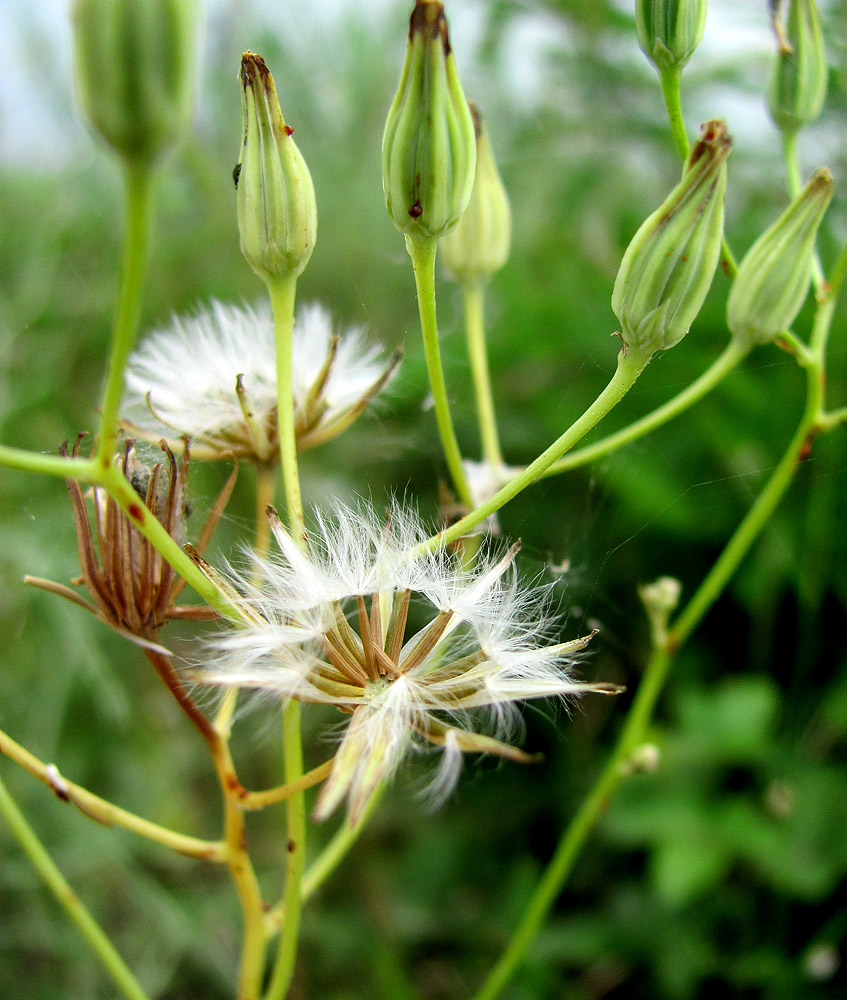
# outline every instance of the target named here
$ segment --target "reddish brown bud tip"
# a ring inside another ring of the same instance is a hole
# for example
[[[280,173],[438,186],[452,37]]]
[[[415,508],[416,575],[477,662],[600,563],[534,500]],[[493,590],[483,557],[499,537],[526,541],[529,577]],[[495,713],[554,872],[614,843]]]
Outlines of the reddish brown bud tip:
[[[413,41],[415,34],[420,33],[426,42],[440,38],[446,56],[451,52],[447,22],[443,4],[437,0],[417,0],[410,18],[409,38]]]
[[[701,126],[701,136],[697,143],[692,147],[687,160],[687,169],[692,166],[705,156],[711,156],[719,153],[724,157],[728,155],[732,145],[732,139],[723,120],[718,119],[707,122]]]
[[[241,80],[244,87],[252,86],[257,77],[261,80],[262,84],[266,86],[269,78],[270,74],[263,57],[249,50],[242,54],[241,67]]]

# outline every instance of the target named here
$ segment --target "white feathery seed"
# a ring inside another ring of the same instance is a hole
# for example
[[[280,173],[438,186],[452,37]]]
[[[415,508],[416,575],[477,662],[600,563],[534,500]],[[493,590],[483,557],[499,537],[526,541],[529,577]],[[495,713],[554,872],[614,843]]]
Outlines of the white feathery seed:
[[[590,637],[549,645],[552,623],[547,611],[549,588],[523,586],[513,566],[518,547],[481,554],[472,567],[463,567],[459,558],[440,550],[410,555],[427,535],[416,513],[394,502],[385,521],[364,502],[355,510],[339,504],[319,515],[306,552],[298,546],[278,518],[272,516],[272,529],[280,551],[251,564],[251,572],[233,580],[250,610],[251,623],[218,634],[207,643],[207,665],[196,673],[199,683],[253,689],[303,701],[335,704],[352,715],[316,806],[316,817],[325,819],[346,796],[351,819],[355,821],[378,786],[390,779],[403,759],[418,746],[433,745],[443,749],[442,761],[431,790],[442,799],[456,783],[464,752],[491,753],[524,762],[533,758],[503,741],[515,719],[515,702],[538,697],[568,697],[586,692],[617,693],[616,685],[582,683],[573,678],[569,667]],[[496,737],[473,731],[472,710],[483,710]],[[257,569],[263,582],[255,584]]]
[[[188,436],[195,457],[206,458],[228,451],[264,462],[275,459],[277,387],[273,320],[269,305],[239,306],[213,301],[190,316],[174,317],[170,325],[147,336],[129,359],[126,374],[126,395],[123,411],[129,429],[149,438]],[[292,336],[293,393],[299,447],[310,447],[341,432],[390,378],[400,357],[386,360],[379,346],[367,343],[363,330],[355,327],[336,335],[330,313],[318,303],[303,307],[297,313]],[[246,406],[259,432],[251,431],[245,418]],[[237,389],[238,377],[244,392],[240,399]],[[324,378],[319,394],[314,388]]]

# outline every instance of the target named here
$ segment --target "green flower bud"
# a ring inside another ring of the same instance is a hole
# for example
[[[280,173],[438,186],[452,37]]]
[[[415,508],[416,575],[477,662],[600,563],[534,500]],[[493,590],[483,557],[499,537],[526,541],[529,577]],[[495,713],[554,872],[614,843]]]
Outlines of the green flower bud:
[[[728,299],[727,322],[731,333],[751,346],[768,342],[789,330],[806,297],[811,282],[816,232],[833,194],[833,177],[826,167],[815,172],[806,186],[774,223],[759,237],[742,260]]]
[[[188,128],[192,107],[192,83],[196,9],[192,0],[75,0],[72,11],[77,89],[82,110],[92,127],[118,155],[133,163],[151,163],[178,140]]]
[[[511,235],[511,213],[507,194],[497,169],[487,130],[477,107],[472,103],[470,107],[476,132],[477,153],[475,178],[470,201],[455,228],[441,242],[442,259],[448,271],[461,283],[486,283],[505,263],[509,254]]]
[[[237,191],[237,208],[241,250],[250,265],[263,280],[299,276],[305,268],[314,249],[317,227],[316,199],[310,172],[292,137],[293,130],[283,119],[273,79],[262,57],[248,51],[242,57],[241,69],[243,128],[241,156],[233,174]]]
[[[821,112],[826,95],[828,79],[827,59],[815,0],[790,0],[785,25],[779,18],[780,0],[772,0],[774,26],[779,44],[768,96],[769,111],[774,122],[783,133],[792,134],[817,119]]]
[[[637,33],[640,47],[650,61],[658,68],[684,67],[702,40],[705,26],[707,5],[706,0],[636,0],[635,8]]]
[[[698,313],[709,288],[720,252],[723,228],[723,204],[726,182],[726,162],[733,144],[724,123],[718,119],[702,126],[702,137],[692,148],[686,161],[681,180],[662,204],[640,227],[626,251],[617,276],[612,298],[612,307],[622,326],[622,337],[625,347],[649,354],[672,347],[684,337]]]
[[[435,0],[418,0],[411,15],[407,53],[398,89],[385,126],[382,151],[383,183],[388,212],[397,228],[408,237],[439,238],[451,230],[468,204],[474,180],[476,145],[472,116],[462,89],[450,43],[443,5]]]

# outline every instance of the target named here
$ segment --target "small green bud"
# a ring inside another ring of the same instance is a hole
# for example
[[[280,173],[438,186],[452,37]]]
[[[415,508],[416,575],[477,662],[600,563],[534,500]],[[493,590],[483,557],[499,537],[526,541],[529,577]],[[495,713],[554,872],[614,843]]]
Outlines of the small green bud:
[[[616,280],[611,305],[622,326],[621,336],[625,346],[649,354],[672,347],[684,337],[698,313],[708,291],[719,256],[723,229],[723,205],[726,182],[726,162],[733,143],[722,120],[709,121],[702,127],[700,140],[692,147],[684,167],[682,179],[658,209],[642,224],[625,252]]]
[[[834,185],[831,173],[827,168],[821,168],[813,174],[807,185],[779,217],[756,241],[742,260],[728,299],[727,322],[731,333],[751,346],[767,343],[789,330],[807,295],[812,276],[815,239],[819,225],[831,199]]]
[[[273,79],[262,57],[248,51],[242,57],[240,76],[242,88],[243,138],[240,159],[233,174],[237,191],[237,208],[241,250],[250,265],[263,280],[284,277],[297,277],[303,272],[313,252],[317,229],[316,199],[310,172],[292,137],[293,130],[283,119]]]
[[[663,576],[651,583],[638,586],[638,595],[645,609],[650,626],[653,643],[656,648],[660,648],[665,642],[670,616],[677,608],[682,591],[682,584],[678,579],[668,576]]]
[[[472,116],[463,92],[450,42],[443,5],[435,0],[418,0],[411,15],[407,53],[397,92],[386,122],[382,151],[383,185],[389,215],[398,229],[408,237],[439,238],[451,230],[468,204],[474,180],[476,145]]]
[[[659,69],[685,66],[703,38],[707,7],[706,0],[636,0],[635,8],[637,33],[640,47],[650,61]]]
[[[196,15],[194,0],[76,0],[72,11],[76,83],[81,107],[91,126],[119,156],[133,163],[151,163],[185,134],[192,109],[192,84]]]
[[[470,200],[457,225],[441,242],[442,259],[448,271],[461,283],[486,283],[505,263],[509,254],[511,235],[511,213],[507,194],[498,172],[486,126],[476,105],[470,105],[476,133],[477,154],[475,178]]]
[[[828,76],[827,58],[815,0],[789,0],[787,17],[784,26],[779,16],[781,0],[771,0],[774,27],[779,44],[768,96],[769,111],[774,122],[782,132],[790,135],[817,119],[821,112],[827,92]]]

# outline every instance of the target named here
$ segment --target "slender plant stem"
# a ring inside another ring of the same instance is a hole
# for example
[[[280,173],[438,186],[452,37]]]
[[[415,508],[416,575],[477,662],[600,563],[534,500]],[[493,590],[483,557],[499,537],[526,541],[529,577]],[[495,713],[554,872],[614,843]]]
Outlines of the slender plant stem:
[[[715,388],[723,378],[731,372],[750,351],[733,338],[727,345],[722,353],[700,377],[667,402],[631,424],[591,445],[569,452],[566,456],[553,464],[543,473],[544,478],[582,466],[607,455],[637,440],[671,420],[700,400]]]
[[[797,141],[797,132],[782,132],[783,156],[786,168],[790,195],[792,199],[796,198],[800,193],[803,187],[800,169]],[[816,251],[813,256],[812,268],[813,280],[816,292],[820,297],[824,291],[825,277],[819,256]]]
[[[303,898],[309,898],[337,867],[350,850],[373,815],[384,793],[385,785],[380,785],[370,797],[357,821],[352,825],[345,819],[339,829],[322,852],[305,873],[302,885]]]
[[[782,497],[796,470],[799,453],[808,436],[809,422],[805,416],[788,449],[751,510],[675,625],[670,629],[664,647],[654,650],[614,751],[587,797],[565,831],[526,908],[506,948],[473,1000],[495,1000],[512,977],[525,956],[567,879],[583,845],[628,771],[627,764],[633,752],[642,740],[667,676],[673,657],[715,601]]]
[[[470,282],[462,285],[468,351],[474,388],[483,459],[486,464],[492,467],[503,466],[503,457],[499,441],[493,396],[489,374],[484,318],[485,286],[483,282]]]
[[[843,274],[837,268],[829,287],[828,297],[818,306],[811,342],[814,357],[806,368],[806,402],[803,416],[785,453],[717,561],[676,621],[667,631],[661,645],[654,649],[612,755],[577,813],[565,831],[505,950],[473,1000],[494,1000],[513,976],[560,892],[587,837],[604,811],[620,783],[631,771],[629,764],[634,750],[642,742],[674,657],[706,615],[750,549],[787,490],[816,432],[823,430],[823,352]]]
[[[180,854],[214,862],[222,862],[225,856],[222,843],[187,836],[142,818],[92,793],[83,787],[64,778],[55,766],[45,764],[4,732],[0,730],[0,751],[42,782],[61,800],[70,803],[91,819],[106,826],[118,826],[168,847]]]
[[[822,427],[825,431],[831,430],[836,426],[840,424],[847,423],[847,407],[842,407],[822,415],[821,421]]]
[[[259,810],[271,805],[287,800],[293,795],[314,786],[322,781],[330,774],[334,761],[334,757],[306,773],[300,778],[294,781],[262,791],[254,792],[247,791],[242,796],[242,805],[247,810]]]
[[[673,140],[681,159],[685,160],[689,151],[689,143],[681,103],[681,86],[682,66],[671,66],[659,68],[659,74],[662,91],[666,107]]]
[[[270,536],[270,526],[266,508],[274,501],[276,478],[276,469],[272,464],[263,463],[256,466],[256,521],[254,546],[255,563],[252,582],[257,585],[261,583],[261,574],[258,563],[268,555]],[[221,702],[214,724],[215,729],[221,737],[228,740],[232,721],[238,699],[238,689],[234,687],[226,690]]]
[[[682,66],[659,68],[661,86],[673,140],[678,153],[683,161],[687,158],[690,148],[681,105],[681,88]],[[722,241],[722,253],[721,260],[724,271],[731,280],[737,275],[737,264],[725,236]]]
[[[266,1000],[284,1000],[292,981],[296,958],[303,898],[302,891],[302,881],[305,864],[306,832],[306,819],[304,795],[302,791],[288,799],[288,833],[285,890],[283,909],[283,932],[270,984],[266,996]],[[294,783],[303,778],[302,744],[300,722],[300,704],[292,700],[285,708],[283,714],[283,733],[285,760],[285,775],[287,783]]]
[[[236,775],[227,740],[222,737],[214,752],[214,761],[224,800],[224,818],[226,853],[226,861],[241,904],[244,926],[239,976],[238,1000],[256,1000],[260,995],[267,943],[264,920],[264,905],[258,881],[247,848],[244,812],[241,800],[243,789]]]
[[[407,237],[406,244],[412,261],[416,285],[425,356],[439,434],[445,458],[454,486],[461,502],[469,508],[474,506],[462,463],[462,458],[451,415],[441,358],[436,311],[435,280],[435,263],[438,243],[437,239],[415,239]]]
[[[278,419],[281,465],[287,502],[289,525],[293,536],[305,551],[308,547],[307,535],[300,490],[294,415],[292,371],[292,342],[296,277],[291,276],[268,281],[274,317],[277,373]],[[287,799],[287,816],[288,822],[286,864],[285,905],[287,931],[281,940],[267,994],[267,1000],[284,1000],[293,976],[299,939],[299,931],[302,902],[300,885],[305,861],[306,835],[305,794],[301,789]],[[286,784],[299,783],[303,777],[303,760],[300,718],[301,708],[298,702],[292,701],[283,708],[283,742]]]
[[[292,368],[292,344],[296,279],[293,275],[267,281],[273,310],[275,338],[278,405],[278,424],[281,465],[289,524],[293,535],[305,544],[306,532],[298,470],[293,397]]]
[[[149,1000],[148,996],[95,919],[76,894],[50,857],[34,831],[25,818],[2,780],[0,778],[0,813],[23,850],[48,888],[80,931],[91,949],[121,994],[129,1000]]]
[[[129,354],[134,345],[140,321],[143,287],[148,265],[153,203],[153,174],[149,165],[139,163],[124,165],[125,201],[125,229],[122,268],[109,363],[102,405],[96,457],[103,468],[111,464],[117,438],[119,409],[123,391],[124,372]]]
[[[616,372],[605,388],[583,414],[555,441],[525,469],[515,476],[487,501],[477,507],[454,525],[438,533],[417,546],[410,554],[417,555],[454,542],[503,506],[545,473],[547,469],[594,427],[625,395],[649,362],[649,356],[639,355],[631,350],[619,354]]]
[[[304,873],[301,885],[301,897],[303,902],[307,901],[333,872],[348,853],[369,821],[383,795],[385,786],[381,784],[370,797],[362,813],[355,824],[351,825],[346,818],[321,853]],[[284,919],[284,900],[268,914],[267,923],[269,933],[276,933],[281,929]]]
[[[89,459],[65,457],[34,452],[23,449],[0,445],[0,465],[22,471],[91,483],[98,480],[98,471],[95,463]]]

